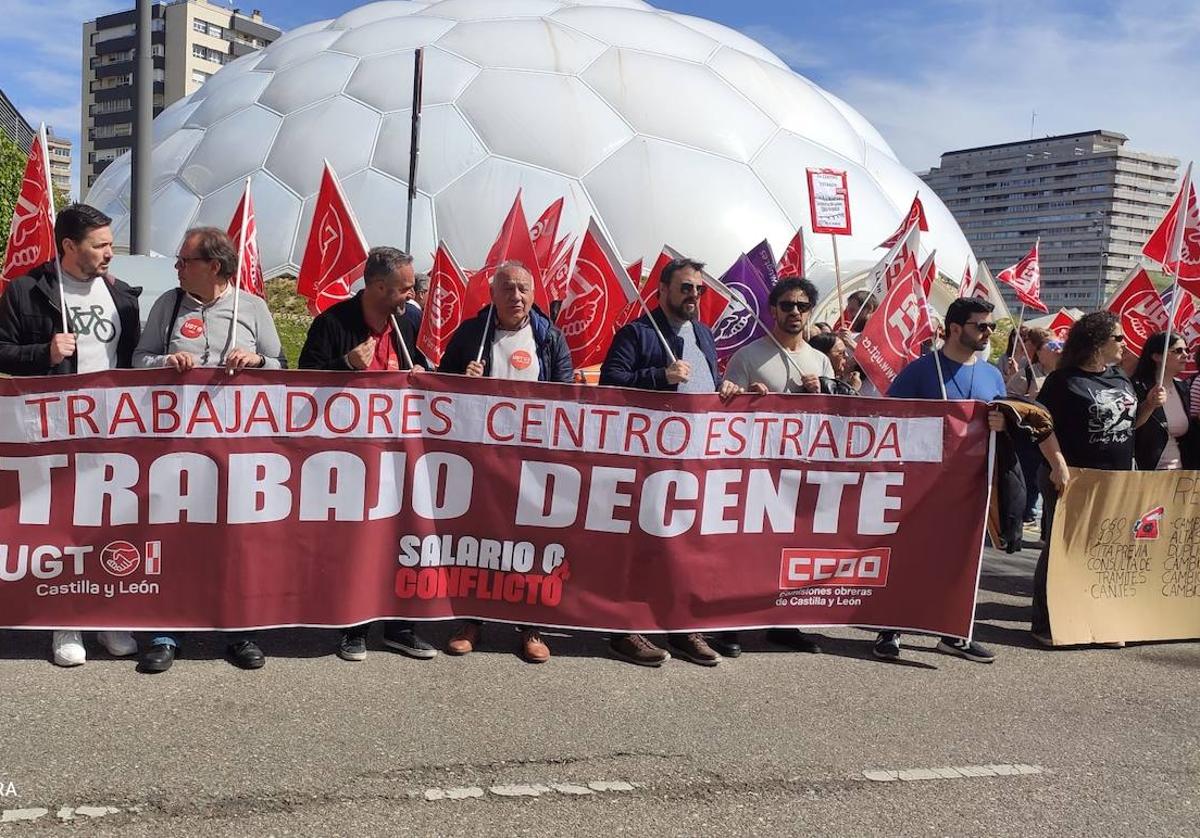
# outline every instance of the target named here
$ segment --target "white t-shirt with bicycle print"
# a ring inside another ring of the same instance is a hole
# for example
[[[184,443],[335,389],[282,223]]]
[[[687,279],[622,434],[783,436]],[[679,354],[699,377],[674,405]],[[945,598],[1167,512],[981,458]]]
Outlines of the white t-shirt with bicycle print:
[[[79,373],[109,370],[117,368],[117,351],[121,327],[115,304],[106,281],[102,278],[84,282],[63,274],[63,290],[72,332],[76,335],[76,353]]]

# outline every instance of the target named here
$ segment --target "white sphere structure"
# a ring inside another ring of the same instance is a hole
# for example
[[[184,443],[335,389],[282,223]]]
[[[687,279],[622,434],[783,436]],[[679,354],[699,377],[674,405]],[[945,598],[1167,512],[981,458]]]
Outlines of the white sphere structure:
[[[200,224],[227,227],[247,176],[251,176],[263,267],[268,276],[299,269],[325,157],[334,165],[370,245],[403,245],[409,155],[413,50],[425,46],[424,103],[412,250],[419,268],[428,268],[438,238],[446,240],[465,268],[480,266],[519,187],[531,222],[549,203],[565,195],[562,231],[581,231],[595,215],[627,263],[643,257],[652,263],[664,243],[707,262],[718,273],[766,236],[779,256],[798,227],[810,228],[806,167],[831,167],[848,171],[854,234],[838,243],[844,275],[862,271],[883,255],[875,246],[893,231],[919,191],[931,226],[921,250],[937,248],[940,271],[957,278],[972,254],[954,219],[934,193],[899,162],[882,137],[850,106],[798,75],[756,41],[712,21],[658,10],[639,0],[386,0],[290,31],[267,48],[228,64],[193,94],[167,108],[154,122],[151,248],[173,254],[186,228]],[[107,167],[86,199],[113,217],[118,244],[128,242],[130,170],[128,154]],[[830,237],[807,235],[809,274],[827,289],[833,277]]]

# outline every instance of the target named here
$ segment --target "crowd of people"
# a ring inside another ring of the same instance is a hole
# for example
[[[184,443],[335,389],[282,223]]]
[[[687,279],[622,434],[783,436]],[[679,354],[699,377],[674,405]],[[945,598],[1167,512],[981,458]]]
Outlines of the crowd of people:
[[[887,397],[987,401],[989,428],[1001,435],[996,468],[1004,519],[998,546],[1020,549],[1022,526],[1042,518],[1043,547],[1036,569],[1031,634],[1042,643],[1050,643],[1045,592],[1049,534],[1058,497],[1075,467],[1120,470],[1189,469],[1200,467],[1200,376],[1188,388],[1180,378],[1188,362],[1188,348],[1179,335],[1150,337],[1140,358],[1126,360],[1119,320],[1107,311],[1084,315],[1062,343],[1045,329],[1020,329],[997,365],[987,359],[996,327],[991,302],[965,297],[948,306],[940,343],[905,367],[887,390]],[[11,282],[0,297],[0,373],[16,376],[75,374],[123,368],[282,369],[288,365],[270,311],[261,297],[235,293],[236,250],[224,231],[204,227],[187,230],[174,263],[180,285],[155,300],[142,327],[137,290],[108,274],[114,246],[109,217],[89,206],[75,203],[59,212],[54,229],[60,257]],[[874,296],[863,290],[849,296],[839,323],[809,323],[819,295],[812,281],[782,276],[769,293],[769,333],[736,351],[721,374],[712,332],[699,318],[701,297],[708,292],[702,263],[681,257],[667,264],[659,278],[658,306],[617,332],[600,370],[600,384],[685,393],[716,393],[725,401],[745,393],[880,395],[853,360],[858,336],[878,306]],[[510,260],[494,268],[490,304],[458,327],[435,371],[416,345],[428,277],[416,274],[411,256],[393,247],[375,247],[365,262],[362,290],[314,318],[299,358],[299,368],[331,371],[400,370],[571,384],[576,378],[566,340],[549,316],[534,304],[534,279],[526,266]],[[708,667],[742,652],[738,634],[670,633],[664,649],[642,634],[615,635],[609,641],[612,655],[629,663],[657,667],[674,656]],[[439,652],[409,621],[387,620],[383,627],[383,644],[416,659],[430,659]],[[142,640],[140,667],[152,673],[170,669],[181,645],[178,632],[157,632]],[[80,631],[62,630],[52,634],[52,660],[61,667],[83,664],[87,656]],[[239,634],[228,645],[229,659],[246,670],[262,667],[267,659],[253,634]],[[469,620],[458,625],[445,648],[452,655],[468,655],[484,641],[483,624]],[[348,662],[365,659],[370,623],[344,629],[335,653]],[[520,627],[521,655],[533,664],[548,661],[552,650],[536,627]],[[975,641],[943,637],[939,651],[988,664],[994,654]],[[768,640],[797,651],[820,652],[816,639],[792,627],[769,630]],[[98,642],[113,656],[137,655],[140,644],[127,632],[99,632]],[[901,656],[900,634],[884,630],[875,638],[874,655],[891,660]]]

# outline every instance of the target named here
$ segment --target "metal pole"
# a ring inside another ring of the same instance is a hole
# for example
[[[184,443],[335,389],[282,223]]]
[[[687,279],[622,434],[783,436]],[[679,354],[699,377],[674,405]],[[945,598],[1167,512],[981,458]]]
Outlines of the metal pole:
[[[411,253],[411,245],[414,203],[417,192],[416,179],[419,154],[423,77],[423,48],[418,48],[415,52],[410,147],[410,158],[405,243],[405,253]]]
[[[152,0],[136,0],[137,23],[134,73],[135,105],[132,151],[130,249],[131,254],[148,254],[150,247],[150,193],[153,104],[153,61],[151,49]]]

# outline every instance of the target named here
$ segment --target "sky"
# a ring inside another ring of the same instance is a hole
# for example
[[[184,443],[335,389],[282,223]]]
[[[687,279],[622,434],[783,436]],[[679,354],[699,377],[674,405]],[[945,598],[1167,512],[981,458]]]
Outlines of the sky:
[[[1093,129],[1121,131],[1135,150],[1169,154],[1186,162],[1200,157],[1200,3],[1190,0],[841,0],[659,0],[658,7],[714,20],[749,35],[773,50],[798,72],[853,105],[883,134],[904,164],[917,172],[936,165],[942,151]],[[102,14],[133,7],[133,0],[0,0],[5,24],[0,32],[0,86],[33,125],[43,120],[79,145],[81,23]],[[239,0],[241,8],[260,7],[266,20],[285,29],[336,15],[362,4],[362,0]]]

